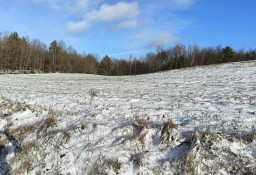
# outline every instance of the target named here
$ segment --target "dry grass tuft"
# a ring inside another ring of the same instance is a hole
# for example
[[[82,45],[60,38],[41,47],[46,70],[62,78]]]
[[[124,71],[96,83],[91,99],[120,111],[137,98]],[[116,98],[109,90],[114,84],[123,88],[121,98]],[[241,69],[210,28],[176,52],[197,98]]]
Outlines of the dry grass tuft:
[[[18,165],[17,169],[13,169],[14,172],[12,173],[17,174],[27,174],[29,170],[33,164],[34,160],[34,156],[33,151],[37,150],[39,148],[37,147],[38,145],[34,142],[30,143],[27,143],[29,144],[23,146],[21,149],[21,151],[16,153],[15,156],[11,159],[10,164],[10,166],[17,165]]]
[[[15,174],[28,174],[28,172],[31,166],[32,166],[31,162],[27,160],[28,161],[23,162],[23,164],[19,167],[18,171],[15,172]]]
[[[91,89],[89,92],[90,97],[93,98],[98,96],[97,91],[95,89]]]
[[[134,133],[134,137],[137,138],[138,138],[139,142],[142,143],[143,146],[145,143],[145,138],[148,132],[148,130],[150,127],[148,120],[142,119],[137,119],[136,121],[135,119],[134,126],[135,131]]]
[[[33,125],[29,126],[27,126],[19,128],[16,129],[11,131],[11,132],[16,139],[20,141],[18,142],[21,142],[27,137],[29,133],[31,133],[35,131],[35,126]]]
[[[11,164],[15,164],[14,163],[19,161],[25,158],[28,158],[30,153],[32,153],[32,150],[35,148],[37,148],[37,144],[34,142],[30,143],[27,143],[29,144],[23,146],[21,149],[21,151],[17,153],[15,157],[11,160]]]
[[[187,174],[192,175],[197,175],[197,174],[194,162],[193,154],[191,152],[187,154],[185,160],[185,169],[187,173]]]
[[[147,132],[141,132],[138,138],[138,139],[140,142],[141,143],[144,145],[145,143],[145,138],[147,134]]]
[[[117,160],[108,160],[107,165],[108,163],[108,166],[112,167],[116,174],[118,175],[121,168],[121,163]]]
[[[178,127],[177,123],[176,125],[172,120],[167,122],[164,124],[165,128],[166,126],[168,130],[177,129]]]
[[[161,133],[161,143],[164,144],[168,144],[170,139],[171,134],[173,129],[177,129],[178,127],[179,126],[171,121],[169,121],[165,123],[162,128]]]
[[[46,120],[42,122],[37,130],[36,134],[37,132],[37,136],[38,135],[43,132],[44,133],[46,132],[49,127],[52,127],[50,128],[54,127],[57,121],[56,117],[55,115],[51,115],[51,116],[46,119]]]
[[[141,127],[141,129],[149,129],[149,125],[148,120],[142,119],[138,119],[135,121],[137,125]]]
[[[71,136],[70,132],[66,130],[64,131],[63,132],[63,139],[65,142],[66,144],[68,142]]]

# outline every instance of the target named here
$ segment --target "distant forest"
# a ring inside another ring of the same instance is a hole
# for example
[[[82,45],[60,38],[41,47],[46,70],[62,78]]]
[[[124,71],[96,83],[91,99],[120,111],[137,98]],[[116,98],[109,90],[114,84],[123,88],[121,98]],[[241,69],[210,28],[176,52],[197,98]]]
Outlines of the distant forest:
[[[98,56],[93,54],[80,54],[73,48],[71,46],[67,47],[64,41],[57,41],[55,40],[51,42],[49,47],[39,40],[34,40],[30,41],[27,37],[20,37],[17,32],[13,32],[13,33],[0,37],[0,72],[42,72],[82,73],[119,76],[120,75],[131,75],[142,74],[181,68],[205,65],[217,64],[231,62],[241,61],[256,60],[256,49],[235,51],[232,47],[228,46],[224,47],[220,46],[214,47],[208,47],[202,48],[196,45],[190,45],[187,47],[181,43],[167,49],[157,48],[155,52],[151,52],[140,58],[136,58],[131,56],[128,58],[112,59],[107,55],[103,58],[98,58]]]

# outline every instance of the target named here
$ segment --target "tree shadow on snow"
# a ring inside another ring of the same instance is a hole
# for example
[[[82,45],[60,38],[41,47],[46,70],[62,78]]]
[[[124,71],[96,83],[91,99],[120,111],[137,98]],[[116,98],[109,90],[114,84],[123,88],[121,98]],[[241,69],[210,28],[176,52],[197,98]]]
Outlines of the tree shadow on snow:
[[[16,138],[11,135],[8,131],[2,131],[0,134],[1,134],[5,135],[7,139],[11,144],[12,145],[8,146],[0,144],[0,174],[6,175],[10,175],[10,168],[7,159],[8,154],[12,154],[12,153],[16,154],[17,152],[21,151],[21,147],[19,143]]]

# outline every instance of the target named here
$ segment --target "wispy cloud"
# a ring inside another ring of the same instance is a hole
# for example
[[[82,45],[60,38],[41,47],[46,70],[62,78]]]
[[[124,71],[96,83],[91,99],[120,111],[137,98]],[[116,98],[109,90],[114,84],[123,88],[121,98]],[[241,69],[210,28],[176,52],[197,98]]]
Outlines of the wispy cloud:
[[[129,51],[118,53],[112,53],[108,55],[112,57],[119,56],[125,56],[133,54],[136,54],[141,52],[141,50],[135,50],[133,51]]]
[[[89,29],[91,25],[85,21],[82,21],[78,22],[68,22],[67,26],[67,30],[71,32],[76,35],[78,35],[82,33],[88,29]]]
[[[90,10],[94,9],[101,1],[101,0],[64,0],[33,0],[33,2],[38,3],[48,4],[51,8],[58,11],[81,16],[82,15]]]
[[[146,48],[155,48],[159,46],[163,46],[171,43],[178,42],[179,40],[179,38],[169,33],[163,33],[159,35],[151,41],[150,42],[147,46],[146,44]]]
[[[194,4],[196,0],[171,0],[171,4],[175,6],[177,8],[186,9],[190,7]]]
[[[136,28],[138,25],[138,20],[136,19],[130,19],[132,20],[128,20],[120,22],[117,27],[120,28]]]

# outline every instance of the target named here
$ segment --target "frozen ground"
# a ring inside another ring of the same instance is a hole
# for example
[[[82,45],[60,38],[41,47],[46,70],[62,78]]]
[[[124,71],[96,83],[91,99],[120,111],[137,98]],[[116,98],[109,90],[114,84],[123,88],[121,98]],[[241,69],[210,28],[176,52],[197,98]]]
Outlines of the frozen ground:
[[[79,74],[46,74],[0,75],[0,174],[128,174],[241,174],[256,174],[256,61],[237,63],[192,68],[138,76],[110,77]]]

